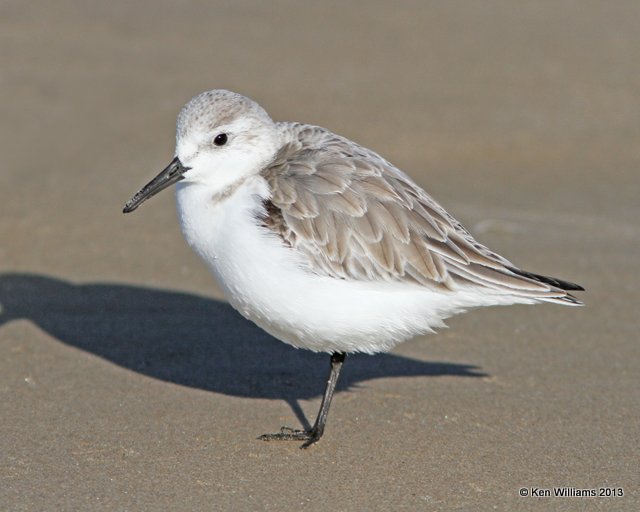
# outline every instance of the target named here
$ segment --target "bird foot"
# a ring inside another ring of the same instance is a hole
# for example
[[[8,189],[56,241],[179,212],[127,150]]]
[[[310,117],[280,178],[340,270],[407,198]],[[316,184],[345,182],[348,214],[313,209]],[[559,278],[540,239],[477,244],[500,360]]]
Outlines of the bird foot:
[[[263,434],[258,439],[265,441],[283,441],[290,440],[305,441],[300,447],[301,449],[305,449],[314,444],[321,438],[322,433],[314,429],[306,430],[293,429],[289,427],[283,426],[278,433]]]

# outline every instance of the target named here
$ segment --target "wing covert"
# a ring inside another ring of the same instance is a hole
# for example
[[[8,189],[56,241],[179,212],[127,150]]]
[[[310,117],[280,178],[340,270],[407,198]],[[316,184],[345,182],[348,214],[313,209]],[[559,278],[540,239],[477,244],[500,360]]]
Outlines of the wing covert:
[[[510,271],[514,266],[508,261],[474,240],[467,230],[407,176],[374,152],[319,127],[295,124],[286,126],[291,136],[272,163],[263,173],[274,194],[265,206],[267,214],[263,224],[279,235],[288,245],[304,254],[316,272],[335,278],[372,281],[411,281],[425,286],[454,289],[458,284],[469,284],[501,289],[526,291],[527,295],[548,295],[550,286]]]

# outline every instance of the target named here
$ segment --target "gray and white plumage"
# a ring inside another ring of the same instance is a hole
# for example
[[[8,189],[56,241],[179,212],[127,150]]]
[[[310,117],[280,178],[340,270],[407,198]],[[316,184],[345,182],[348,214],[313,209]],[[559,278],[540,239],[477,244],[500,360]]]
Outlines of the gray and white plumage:
[[[323,128],[297,123],[273,122],[264,109],[250,99],[229,91],[215,90],[198,95],[182,109],[177,123],[176,158],[160,182],[152,182],[128,203],[126,212],[136,208],[143,200],[175,181],[178,210],[185,239],[209,266],[229,300],[238,311],[280,339],[298,347],[327,352],[376,352],[388,350],[400,341],[442,327],[444,319],[473,307],[522,303],[552,302],[569,305],[581,304],[569,291],[583,289],[575,284],[523,271],[507,260],[476,241],[462,225],[405,174],[376,153]],[[214,142],[219,135],[225,135],[225,143],[219,146]]]
[[[196,96],[180,111],[176,134],[176,156],[167,168],[132,197],[123,212],[134,211],[143,201],[174,183],[181,228],[188,243],[207,263],[233,308],[276,337],[296,347],[331,353],[331,370],[318,416],[311,430],[295,430],[284,426],[279,433],[262,435],[263,440],[302,440],[305,448],[321,439],[337,380],[347,352],[385,352],[401,341],[442,327],[444,319],[473,307],[548,302],[571,305],[582,304],[568,292],[583,288],[568,282],[523,271],[479,242],[410,178],[374,152],[322,128],[296,123],[274,123],[260,105],[236,93],[216,89]]]
[[[405,174],[374,152],[320,127],[293,123],[277,123],[285,142],[273,161],[262,172],[272,191],[272,196],[266,204],[265,225],[279,234],[288,246],[303,253],[309,260],[313,272],[335,278],[370,281],[399,281],[413,283],[445,291],[467,286],[478,287],[549,301],[579,304],[566,290],[579,289],[576,285],[520,271],[510,262],[476,241],[466,229]]]

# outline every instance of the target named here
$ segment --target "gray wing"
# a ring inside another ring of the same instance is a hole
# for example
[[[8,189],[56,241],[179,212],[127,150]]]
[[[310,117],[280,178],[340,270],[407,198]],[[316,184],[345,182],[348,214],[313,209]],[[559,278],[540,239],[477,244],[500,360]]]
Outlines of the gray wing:
[[[556,285],[536,279],[544,277],[519,271],[507,260],[475,241],[468,231],[407,176],[375,153],[319,127],[295,124],[281,126],[290,137],[273,162],[263,173],[272,190],[272,197],[265,205],[264,225],[279,235],[285,243],[306,256],[315,272],[335,278],[374,281],[408,281],[431,287],[452,289],[469,285],[487,287],[519,295],[550,298],[554,296],[566,300],[568,296],[557,284],[572,284],[550,278]]]

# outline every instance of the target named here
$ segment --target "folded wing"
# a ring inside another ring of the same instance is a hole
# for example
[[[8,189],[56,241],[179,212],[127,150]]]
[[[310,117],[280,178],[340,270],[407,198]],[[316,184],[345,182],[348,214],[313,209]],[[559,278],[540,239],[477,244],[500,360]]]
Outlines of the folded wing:
[[[296,124],[285,127],[290,139],[264,173],[274,193],[265,206],[264,225],[279,235],[286,244],[305,255],[315,272],[334,278],[369,281],[405,281],[433,288],[454,290],[463,287],[483,287],[496,292],[570,304],[581,304],[565,290],[581,290],[578,285],[520,270],[507,260],[477,242],[467,230],[406,175],[375,153],[319,127]]]

